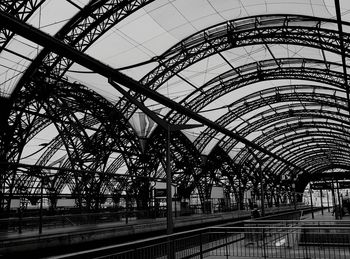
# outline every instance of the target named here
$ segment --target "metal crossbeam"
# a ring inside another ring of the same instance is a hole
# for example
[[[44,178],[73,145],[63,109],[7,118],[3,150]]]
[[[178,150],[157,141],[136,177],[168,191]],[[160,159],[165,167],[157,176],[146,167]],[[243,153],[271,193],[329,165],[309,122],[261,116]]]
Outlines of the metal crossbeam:
[[[344,38],[342,26],[342,22],[340,8],[339,0],[335,0],[335,6],[337,18],[337,22],[339,34],[339,39],[341,54],[342,63],[343,71],[344,85],[346,89],[347,95],[347,99],[349,112],[350,114],[350,91],[348,83],[347,74],[346,58],[345,55]]]
[[[271,95],[271,89],[263,90],[262,94],[266,95],[265,99],[255,98],[261,94],[258,93],[252,94],[238,101],[234,104],[235,109],[233,109],[228,113],[225,114],[214,122],[224,127],[232,122],[237,117],[250,112],[255,109],[265,106],[267,102],[269,104],[278,103],[274,95]],[[317,94],[313,93],[313,87],[309,87],[310,88],[309,93],[304,93],[300,98],[297,94],[281,94],[280,97],[285,101],[297,101],[301,99],[306,102],[319,103],[319,105],[324,104],[341,109],[346,109],[346,106],[340,104],[346,101],[345,98],[337,98],[333,95],[326,94]],[[215,130],[208,128],[196,139],[195,144],[200,150],[204,148],[210,141],[209,137],[214,135]],[[258,123],[254,123],[250,126],[256,128],[260,127]],[[283,90],[289,89],[293,89],[293,87],[284,87]],[[301,92],[307,88],[307,87],[300,87]],[[265,124],[272,123],[268,120],[265,120]],[[243,130],[249,129],[249,126],[243,128]],[[328,89],[333,94],[333,89]],[[244,132],[238,133],[242,135],[245,133]],[[246,107],[245,103],[250,105]],[[285,109],[287,107],[280,107]],[[328,90],[325,87],[324,90]],[[249,101],[251,99],[254,101]],[[249,123],[249,120],[246,122]]]
[[[33,172],[32,176],[39,177],[40,177],[42,170],[48,170],[65,171],[74,173],[78,175],[93,175],[97,174],[101,176],[117,177],[124,178],[134,178],[147,179],[156,181],[161,182],[165,182],[164,178],[162,177],[153,177],[138,175],[131,175],[112,172],[113,173],[105,172],[101,172],[94,170],[84,170],[65,167],[67,168],[52,166],[40,165],[36,165],[23,163],[19,163],[11,162],[13,163],[4,162],[0,162],[0,168],[4,167],[9,168],[9,167],[20,168],[24,168],[29,170],[33,170]],[[46,175],[50,176],[50,173]]]
[[[0,21],[6,28],[18,34],[27,39],[45,47],[58,55],[62,55],[91,70],[124,86],[131,90],[148,97],[189,117],[230,137],[238,140],[246,145],[251,147],[272,157],[281,161],[286,164],[303,171],[303,169],[292,163],[276,155],[270,151],[223,127],[200,115],[170,99],[162,95],[157,92],[145,87],[138,82],[123,74],[117,71],[111,67],[75,49],[47,34],[35,28],[16,19],[4,12],[0,11]]]

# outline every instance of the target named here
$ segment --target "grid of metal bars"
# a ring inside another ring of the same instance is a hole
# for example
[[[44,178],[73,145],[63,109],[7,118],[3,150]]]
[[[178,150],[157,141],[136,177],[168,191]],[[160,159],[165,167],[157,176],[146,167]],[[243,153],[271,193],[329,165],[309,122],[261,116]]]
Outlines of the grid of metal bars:
[[[149,239],[146,241],[138,241],[125,247],[116,245],[115,250],[111,250],[104,252],[102,249],[98,251],[99,256],[95,256],[87,253],[88,258],[111,258],[116,259],[139,258],[149,259],[150,258],[167,258],[171,259],[184,258],[259,258],[308,258],[327,259],[331,258],[344,259],[350,258],[350,221],[285,221],[281,222],[273,221],[249,221],[242,226],[234,227],[220,227],[206,228],[199,231],[191,231],[184,233],[175,234],[167,237]]]

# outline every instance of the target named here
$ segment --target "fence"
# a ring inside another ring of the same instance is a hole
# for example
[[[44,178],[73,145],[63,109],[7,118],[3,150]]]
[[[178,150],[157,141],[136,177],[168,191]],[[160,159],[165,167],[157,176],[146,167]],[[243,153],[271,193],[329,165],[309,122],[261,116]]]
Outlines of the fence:
[[[146,210],[114,211],[106,211],[91,213],[80,213],[56,215],[52,216],[46,215],[47,211],[44,211],[42,219],[38,215],[40,210],[30,210],[12,215],[8,218],[0,218],[0,234],[5,233],[24,233],[30,231],[34,231],[38,230],[41,224],[44,233],[46,229],[62,228],[83,225],[109,223],[114,222],[118,224],[126,224],[138,222],[141,220],[149,219],[148,222],[151,222],[156,219],[155,215],[150,211]],[[265,208],[266,214],[275,214],[294,208],[290,205],[285,206]],[[232,212],[239,217],[250,217],[250,211],[241,210]],[[165,219],[166,213],[164,207],[157,216],[158,217]],[[309,209],[309,207],[301,204],[297,209]],[[204,215],[198,212],[197,216]]]
[[[210,259],[221,258],[308,258],[326,259],[333,258],[345,259],[350,258],[350,221],[298,221],[288,220],[283,222],[273,221],[245,221],[243,226],[235,227],[218,227],[206,228],[199,231],[190,231],[159,238],[153,238],[128,244],[114,246],[62,256],[56,258],[79,258],[84,257],[106,259],[130,259],[135,258],[139,259],[162,258],[174,259],[181,258],[206,258]]]
[[[316,226],[292,226],[264,226],[262,227],[254,226],[245,227],[245,229],[231,229],[226,230],[220,229],[212,229],[207,235],[222,235],[217,240],[212,242],[213,249],[205,256],[212,258],[281,258],[328,258],[350,258],[350,227],[328,226],[322,225]]]

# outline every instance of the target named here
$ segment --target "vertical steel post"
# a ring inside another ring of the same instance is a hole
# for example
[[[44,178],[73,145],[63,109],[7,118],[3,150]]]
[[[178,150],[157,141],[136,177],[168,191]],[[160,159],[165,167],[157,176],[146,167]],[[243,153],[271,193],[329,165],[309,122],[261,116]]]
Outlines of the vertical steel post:
[[[128,223],[128,217],[129,203],[128,197],[126,195],[126,200],[125,215],[125,219],[127,225]]]
[[[171,132],[170,129],[170,125],[167,125],[166,130],[166,178],[167,200],[167,235],[169,235],[173,234],[173,228],[172,205],[171,184],[172,183],[171,164],[171,152],[170,148],[171,140],[170,136]],[[175,258],[173,242],[170,236],[168,236],[167,241],[167,243],[168,259],[173,259]]]
[[[258,161],[259,167],[259,171],[261,183],[261,205],[262,209],[261,212],[261,216],[264,217],[265,215],[265,207],[264,196],[265,198],[264,191],[264,182],[263,178],[262,169],[261,161]]]
[[[328,189],[326,193],[327,195],[327,202],[328,212],[330,212],[329,198],[329,193]]]
[[[0,175],[0,189],[1,187],[0,194],[0,212],[6,211],[5,210],[5,179],[4,181],[1,173]]]
[[[296,182],[292,183],[293,193],[294,208],[294,210],[297,210],[297,206],[296,195],[296,189],[295,191],[296,187],[295,183]]]
[[[334,183],[332,179],[332,181],[331,185],[332,183],[331,190],[332,194],[333,206],[333,213],[335,214],[335,218],[338,219],[337,207],[336,203],[336,199],[334,189]]]
[[[166,176],[167,196],[167,233],[168,235],[173,233],[173,226],[172,209],[172,205],[171,186],[172,179],[171,170],[171,163],[170,144],[170,126],[168,125],[167,129],[166,148]]]
[[[203,239],[202,234],[202,233],[201,231],[199,238],[200,236],[200,259],[203,259],[203,242],[202,237]]]
[[[312,199],[312,195],[311,182],[310,184],[310,189],[309,187],[310,196],[311,210],[312,215],[312,219],[314,219],[313,203]]]
[[[228,234],[226,229],[225,232],[225,245],[226,255],[226,259],[230,258],[229,257],[228,242],[228,237],[227,239]]]
[[[339,42],[341,54],[342,63],[343,71],[344,86],[345,86],[349,113],[350,113],[350,91],[348,83],[348,78],[346,58],[346,47],[344,43],[344,38],[342,26],[341,9],[340,5],[339,0],[334,0],[336,13],[338,29],[339,33]]]
[[[175,209],[174,214],[175,219],[177,216],[177,195],[173,195],[175,196],[174,203],[174,211]]]
[[[241,187],[241,174],[240,172],[238,180],[239,184],[238,188],[237,207],[239,212],[241,209],[241,201],[242,203],[241,198],[241,190],[242,192]]]
[[[340,187],[339,182],[340,181],[336,180],[337,190],[338,202],[338,206],[339,218],[342,219],[342,210],[341,206],[342,206],[340,195],[340,190],[339,192]]]
[[[39,234],[42,234],[42,222],[43,218],[42,220],[43,215],[42,211],[43,207],[43,188],[44,182],[44,178],[42,175],[41,180],[41,184],[40,199],[40,203],[39,220]]]
[[[267,258],[266,249],[265,234],[265,228],[263,225],[262,230],[262,238],[263,254],[263,258],[265,259]]]
[[[21,234],[22,232],[22,209],[21,204],[20,202],[20,207],[18,209],[19,218],[18,227],[18,233]],[[21,201],[21,198],[20,199]]]
[[[323,191],[324,190],[320,189],[320,193],[321,205],[321,211],[322,215],[324,215],[323,206]]]

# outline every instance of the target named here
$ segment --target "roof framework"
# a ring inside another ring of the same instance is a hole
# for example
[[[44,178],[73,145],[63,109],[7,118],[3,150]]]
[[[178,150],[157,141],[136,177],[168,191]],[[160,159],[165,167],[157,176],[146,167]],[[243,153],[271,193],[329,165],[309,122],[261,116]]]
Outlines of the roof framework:
[[[66,2],[60,5],[50,0],[23,0],[0,3],[1,20],[11,19],[13,23],[4,23],[0,29],[1,101],[1,185],[8,199],[21,192],[30,195],[38,194],[45,177],[45,193],[52,198],[68,193],[80,198],[79,205],[91,208],[98,206],[102,198],[109,195],[131,195],[144,205],[149,199],[149,190],[156,181],[164,181],[166,162],[166,132],[108,83],[108,79],[119,78],[116,82],[129,91],[131,96],[142,103],[168,123],[186,125],[198,121],[204,125],[195,129],[172,132],[171,145],[173,181],[184,198],[196,189],[202,201],[210,197],[212,185],[222,185],[238,196],[243,182],[245,189],[254,188],[260,183],[256,165],[262,163],[265,181],[271,189],[278,188],[284,183],[287,190],[291,182],[282,183],[286,177],[297,183],[299,191],[303,191],[308,182],[321,179],[323,172],[339,171],[342,176],[349,170],[349,66],[350,20],[347,14],[350,8],[346,1],[340,1],[340,13],[332,1],[300,1],[294,4],[287,1],[274,6],[273,1],[239,3],[235,1],[201,2],[200,11],[195,11],[198,1],[194,5],[180,1],[113,0]],[[70,7],[69,17],[58,17],[50,21],[45,14],[49,9]],[[46,33],[38,40],[26,33],[24,28]],[[306,8],[298,15],[301,6]]]

